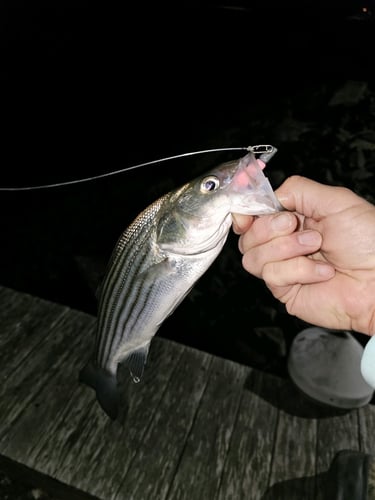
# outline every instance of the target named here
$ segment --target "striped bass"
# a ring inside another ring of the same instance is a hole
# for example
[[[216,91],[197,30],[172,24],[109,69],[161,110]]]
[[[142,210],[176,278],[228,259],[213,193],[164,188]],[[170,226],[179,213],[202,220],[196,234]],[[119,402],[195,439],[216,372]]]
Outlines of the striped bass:
[[[117,369],[119,363],[126,362],[134,383],[141,380],[151,341],[164,320],[173,312],[220,253],[229,233],[232,222],[232,213],[259,215],[273,213],[282,209],[260,164],[252,152],[238,160],[224,163],[204,175],[161,197],[139,214],[121,236],[113,252],[103,281],[99,302],[94,357],[80,373],[80,380],[94,389],[99,403],[103,409],[114,420],[118,414],[119,399],[117,387]],[[259,158],[267,161],[271,155],[264,154]]]

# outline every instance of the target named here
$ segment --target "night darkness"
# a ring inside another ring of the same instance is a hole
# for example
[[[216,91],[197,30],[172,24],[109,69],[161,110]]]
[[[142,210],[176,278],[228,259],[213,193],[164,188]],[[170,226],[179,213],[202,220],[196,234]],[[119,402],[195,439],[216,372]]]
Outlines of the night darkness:
[[[295,172],[325,183],[345,185],[374,202],[373,188],[375,165],[375,87],[372,75],[375,31],[372,0],[317,2],[310,1],[268,2],[257,0],[220,3],[181,2],[179,7],[170,8],[163,4],[151,7],[95,8],[88,2],[76,1],[71,8],[62,2],[11,2],[0,10],[1,60],[1,186],[37,185],[87,177],[144,162],[194,150],[264,143],[274,144],[280,151],[266,169],[274,188]],[[236,153],[203,155],[164,163],[84,184],[40,191],[0,193],[1,212],[0,283],[96,315],[95,290],[117,238],[138,213],[159,196],[202,173],[219,162],[239,157]],[[158,334],[218,355],[285,376],[286,351],[295,334],[306,325],[289,316],[261,282],[243,271],[235,234],[231,234],[221,255],[171,317],[163,324]]]

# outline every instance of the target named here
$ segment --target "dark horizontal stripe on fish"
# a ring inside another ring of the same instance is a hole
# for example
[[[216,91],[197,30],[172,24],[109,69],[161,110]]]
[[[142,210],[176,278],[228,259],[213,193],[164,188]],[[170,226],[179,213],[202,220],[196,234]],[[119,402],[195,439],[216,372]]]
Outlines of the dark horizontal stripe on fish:
[[[131,260],[130,254],[133,254],[138,251],[138,247],[141,247],[147,237],[147,226],[145,227],[146,231],[142,231],[141,222],[136,223],[137,219],[123,234],[117,244],[109,263],[104,281],[99,307],[99,312],[108,311],[110,308],[109,302],[115,298],[113,295],[113,287],[116,282],[124,278],[131,267],[123,265],[126,262]],[[98,327],[100,331],[103,325],[100,321]]]
[[[106,366],[109,358],[113,349],[113,345],[120,342],[124,335],[123,331],[119,332],[116,328],[118,321],[118,316],[123,310],[123,303],[132,299],[137,300],[137,294],[134,295],[135,290],[134,277],[137,273],[142,265],[142,259],[138,254],[133,255],[139,258],[128,263],[134,272],[131,274],[128,272],[125,279],[116,287],[116,283],[113,284],[114,290],[112,292],[116,300],[109,311],[104,311],[103,318],[103,328],[106,334],[102,336],[97,354],[97,358],[101,366]]]
[[[148,237],[147,227],[142,226],[142,220],[140,215],[127,230],[123,234],[118,242],[111,258],[105,278],[99,305],[99,311],[98,334],[103,330],[106,316],[100,313],[107,312],[111,315],[111,310],[115,306],[117,299],[115,289],[116,282],[125,282],[127,275],[131,269],[131,264],[132,258],[136,257],[139,248],[143,246]],[[142,231],[143,227],[146,230]]]
[[[132,337],[138,333],[132,330],[128,322],[131,320],[133,312],[138,304],[140,309],[146,305],[142,300],[142,288],[144,284],[142,280],[137,280],[136,284],[132,284],[131,290],[124,292],[125,296],[121,296],[121,303],[126,302],[126,308],[119,307],[116,309],[116,313],[112,318],[111,326],[112,335],[108,336],[103,350],[103,354],[106,358],[101,361],[106,363],[110,357],[112,357],[117,351],[120,343],[124,340],[129,343],[132,341]]]
[[[112,278],[108,280],[105,297],[106,301],[106,305],[101,307],[101,314],[99,326],[99,333],[105,330],[106,334],[101,336],[97,355],[99,360],[99,364],[103,365],[104,360],[108,357],[107,354],[117,333],[114,328],[115,324],[114,318],[116,317],[119,310],[123,308],[124,295],[131,296],[134,279],[137,276],[145,258],[140,250],[133,248],[132,255],[127,255],[122,258],[118,259],[117,265],[113,266],[114,272]],[[148,243],[146,237],[144,243]]]
[[[103,348],[103,343],[105,343],[107,339],[107,335],[103,336],[101,334],[108,325],[110,327],[113,316],[116,310],[123,287],[125,286],[134,262],[137,257],[137,252],[134,251],[132,256],[123,256],[123,258],[119,258],[116,263],[112,265],[111,270],[112,272],[106,278],[102,292],[102,300],[99,309],[99,313],[97,333],[99,342],[98,347],[98,354]],[[123,260],[126,260],[126,267],[123,263]],[[111,332],[107,332],[108,335]]]
[[[100,300],[99,307],[99,313],[110,310],[110,302],[112,302],[112,308],[116,301],[116,296],[113,295],[114,285],[118,279],[126,279],[127,274],[132,267],[124,266],[125,261],[130,260],[130,255],[144,245],[145,241],[148,237],[148,228],[147,223],[157,213],[167,196],[163,196],[158,200],[144,210],[133,222],[120,238],[112,255],[107,270]],[[105,316],[104,314],[102,318],[98,318],[98,322],[97,335],[98,339],[104,326],[103,323]]]
[[[149,285],[146,290],[145,280],[140,280],[137,283],[137,291],[135,300],[131,301],[131,309],[127,308],[119,314],[116,326],[116,329],[122,327],[121,330],[125,331],[125,328],[131,335],[132,331],[136,335],[140,328],[139,322],[142,322],[142,312],[147,313],[149,310],[145,309],[148,304],[154,304],[154,298],[158,296],[159,287],[153,282],[149,281]],[[133,336],[128,334],[127,339],[129,340],[133,340]],[[140,344],[144,344],[143,340]]]
[[[137,288],[137,292],[135,298],[131,303],[133,307],[131,310],[121,311],[119,308],[119,312],[114,329],[115,332],[121,332],[121,335],[113,335],[111,344],[104,361],[107,365],[108,359],[113,358],[113,353],[117,352],[121,343],[126,338],[127,342],[140,331],[142,320],[147,314],[146,306],[151,303],[153,303],[153,296],[157,296],[157,288],[151,281],[146,293],[144,293],[144,284],[141,280]],[[145,340],[141,336],[138,343],[129,342],[132,347],[129,351],[129,355],[141,346],[145,344]],[[133,320],[130,324],[131,318]]]
[[[124,332],[117,331],[118,320],[121,315],[128,314],[129,310],[139,298],[134,288],[137,278],[150,250],[150,237],[152,230],[152,226],[144,225],[142,232],[135,231],[133,236],[138,242],[133,245],[128,245],[127,249],[116,261],[105,285],[105,294],[104,299],[106,303],[101,305],[101,312],[104,313],[99,328],[106,332],[106,335],[101,338],[97,354],[97,358],[101,366],[105,366],[113,350],[114,344],[118,345],[124,337]]]

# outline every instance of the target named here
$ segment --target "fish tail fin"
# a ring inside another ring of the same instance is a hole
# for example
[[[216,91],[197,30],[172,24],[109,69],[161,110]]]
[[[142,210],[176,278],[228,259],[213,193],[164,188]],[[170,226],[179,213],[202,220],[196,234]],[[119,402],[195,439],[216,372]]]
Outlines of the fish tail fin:
[[[110,418],[114,420],[117,418],[119,407],[119,400],[116,375],[102,368],[96,366],[90,361],[81,371],[79,375],[79,381],[87,385],[95,390],[97,399],[101,407]]]

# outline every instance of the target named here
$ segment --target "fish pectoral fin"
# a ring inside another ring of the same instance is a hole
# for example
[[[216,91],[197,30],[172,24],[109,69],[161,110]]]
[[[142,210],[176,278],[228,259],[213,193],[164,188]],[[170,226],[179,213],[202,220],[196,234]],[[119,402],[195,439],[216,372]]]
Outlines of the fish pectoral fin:
[[[139,383],[143,375],[144,369],[146,363],[150,345],[150,342],[134,351],[127,357],[126,362],[127,365],[134,383]]]
[[[136,279],[144,282],[145,283],[153,282],[160,279],[162,277],[171,276],[169,275],[177,273],[175,262],[174,260],[167,257],[165,257],[160,262],[153,263],[146,268],[141,270]]]

